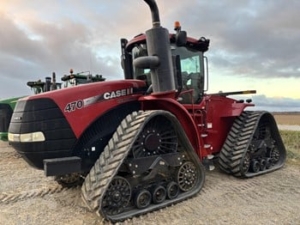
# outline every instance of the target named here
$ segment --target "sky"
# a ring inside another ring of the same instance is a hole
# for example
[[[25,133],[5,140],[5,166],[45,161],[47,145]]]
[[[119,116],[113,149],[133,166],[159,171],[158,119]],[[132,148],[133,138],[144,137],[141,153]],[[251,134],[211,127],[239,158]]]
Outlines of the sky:
[[[161,25],[173,33],[174,21],[180,21],[183,30],[187,31],[188,36],[199,38],[203,36],[210,39],[210,47],[207,53],[209,68],[209,88],[208,93],[249,90],[257,90],[257,94],[240,97],[245,98],[252,98],[257,110],[280,111],[300,111],[300,93],[299,89],[300,79],[300,31],[299,16],[300,0],[246,0],[242,1],[230,0],[184,0],[156,0],[160,11]],[[75,72],[88,71],[94,74],[101,74],[108,80],[124,79],[120,64],[120,38],[132,39],[135,35],[146,32],[152,26],[150,10],[143,0],[129,0],[123,1],[117,0],[103,1],[85,0],[55,0],[51,1],[29,0],[12,0],[8,1],[0,0],[0,99],[28,95],[32,93],[26,82],[45,78],[55,72],[58,80],[72,68]]]

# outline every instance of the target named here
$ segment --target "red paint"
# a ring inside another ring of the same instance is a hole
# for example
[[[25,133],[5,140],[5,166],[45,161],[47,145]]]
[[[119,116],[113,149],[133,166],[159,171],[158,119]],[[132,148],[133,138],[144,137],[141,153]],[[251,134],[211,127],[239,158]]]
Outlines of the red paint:
[[[206,95],[199,104],[195,104],[183,105],[181,104],[173,98],[163,98],[158,95],[152,95],[148,96],[144,96],[139,99],[142,103],[143,110],[165,110],[170,112],[175,115],[182,126],[197,154],[201,159],[205,158],[207,155],[219,153],[235,118],[241,114],[246,107],[254,105],[252,104],[242,103],[238,103],[233,99],[227,97],[214,95]]]
[[[41,94],[28,97],[27,99],[49,98],[53,100],[59,107],[64,114],[71,127],[74,132],[76,137],[79,138],[86,128],[91,124],[99,117],[108,110],[117,106],[121,103],[132,101],[136,101],[142,94],[134,94],[122,96],[110,99],[101,99],[105,93],[110,93],[114,91],[133,88],[140,88],[145,86],[145,82],[138,80],[122,80],[118,81],[111,81],[91,83],[59,90],[55,91],[48,92]],[[100,98],[98,101],[85,107],[80,108],[70,112],[65,111],[66,106],[70,103],[78,101],[84,101],[84,100],[95,96]]]

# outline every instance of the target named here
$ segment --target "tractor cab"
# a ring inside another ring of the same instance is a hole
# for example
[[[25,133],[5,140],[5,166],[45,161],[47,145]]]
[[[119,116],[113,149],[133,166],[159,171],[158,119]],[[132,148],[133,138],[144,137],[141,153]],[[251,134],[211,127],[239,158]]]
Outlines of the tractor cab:
[[[183,38],[182,32],[186,33],[175,27],[177,34],[170,34],[170,45],[173,61],[173,65],[175,77],[175,84],[178,96],[178,101],[184,104],[199,103],[207,87],[206,81],[207,83],[205,68],[208,68],[204,65],[208,62],[204,60],[204,52],[208,50],[209,40],[202,37],[198,40],[187,37]],[[133,62],[140,57],[148,56],[146,41],[146,36],[142,34],[135,37],[129,42],[125,39],[121,39],[122,55],[122,65],[126,79],[135,79],[144,80],[147,86],[151,88],[151,74],[149,68],[143,68],[135,66]]]
[[[73,74],[73,70],[71,69],[69,75],[65,75],[60,79],[64,82],[64,86],[65,88],[79,85],[94,82],[101,81],[105,81],[105,78],[102,77],[102,75],[98,75],[98,74],[94,76],[91,73],[90,75],[90,71],[86,71],[75,74]],[[88,73],[87,75],[84,73]]]
[[[51,77],[47,77],[46,76],[45,81],[38,80],[36,81],[29,81],[27,82],[27,86],[28,86],[33,90],[34,94],[37,94],[50,91],[52,90],[61,89],[61,83],[56,83],[55,78],[55,73],[53,76],[53,81],[51,81]]]

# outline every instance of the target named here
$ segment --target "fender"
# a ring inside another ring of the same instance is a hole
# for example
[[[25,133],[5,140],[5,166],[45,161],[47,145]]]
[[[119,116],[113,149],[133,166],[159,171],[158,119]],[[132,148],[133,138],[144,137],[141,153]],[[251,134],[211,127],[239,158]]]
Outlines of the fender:
[[[198,155],[198,156],[202,158],[202,154],[203,154],[200,150],[200,146],[202,146],[203,145],[202,140],[199,136],[196,125],[195,124],[193,119],[187,110],[179,103],[175,100],[171,98],[167,98],[157,97],[153,95],[149,96],[143,96],[139,98],[140,103],[141,101],[142,109],[145,110],[165,110],[170,112],[176,116],[178,120],[181,124],[194,149]]]

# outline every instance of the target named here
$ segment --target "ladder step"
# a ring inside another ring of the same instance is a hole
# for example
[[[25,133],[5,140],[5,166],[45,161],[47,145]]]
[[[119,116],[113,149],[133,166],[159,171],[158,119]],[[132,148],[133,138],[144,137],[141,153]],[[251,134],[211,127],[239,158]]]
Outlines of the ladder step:
[[[212,146],[210,144],[206,144],[205,143],[204,148],[210,148]]]
[[[214,158],[214,155],[207,155],[207,157],[209,160]]]
[[[215,166],[212,164],[213,165],[209,165],[209,171],[211,171],[215,169]]]
[[[203,138],[208,136],[209,135],[204,133],[200,135],[202,136],[200,137],[204,137]]]

